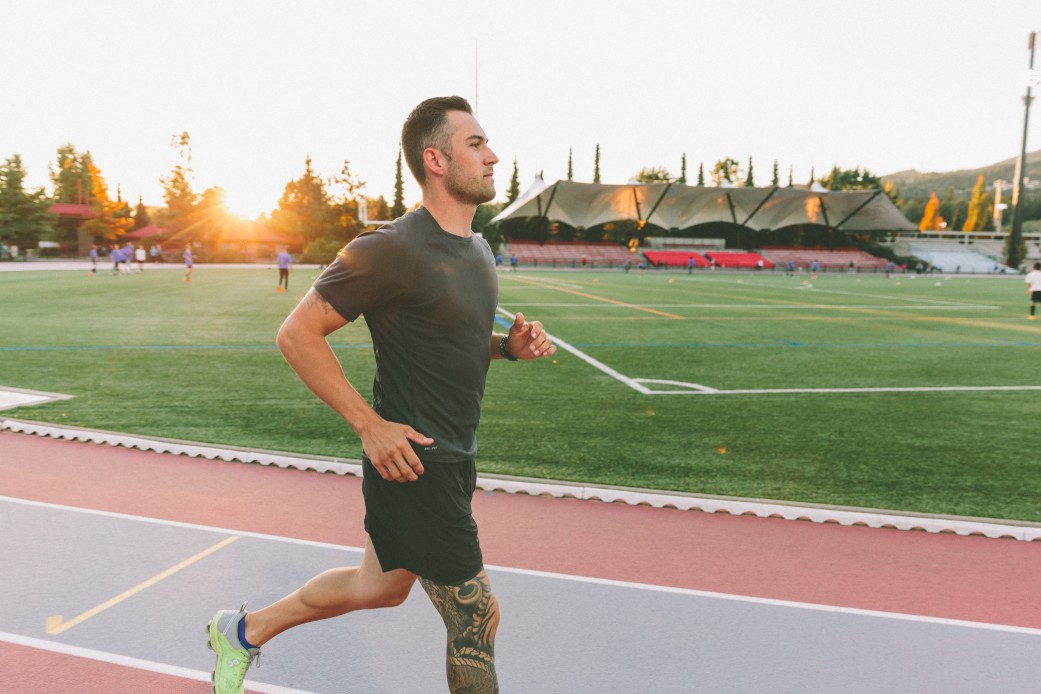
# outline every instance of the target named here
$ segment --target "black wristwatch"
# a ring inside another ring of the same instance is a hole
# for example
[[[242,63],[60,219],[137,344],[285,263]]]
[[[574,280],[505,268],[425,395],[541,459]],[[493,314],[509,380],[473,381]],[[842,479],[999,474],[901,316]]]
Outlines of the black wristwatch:
[[[501,356],[506,359],[510,361],[518,361],[518,358],[512,355],[508,350],[508,342],[509,334],[503,336],[499,343],[499,351]]]

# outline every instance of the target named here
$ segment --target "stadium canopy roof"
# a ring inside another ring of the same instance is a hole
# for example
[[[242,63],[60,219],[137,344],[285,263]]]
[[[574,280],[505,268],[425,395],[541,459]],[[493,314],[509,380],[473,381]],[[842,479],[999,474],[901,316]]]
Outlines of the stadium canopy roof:
[[[733,223],[759,230],[776,229],[799,224],[816,224],[846,231],[911,231],[916,229],[892,203],[882,190],[838,192],[775,187],[729,188],[691,186],[673,183],[629,184],[620,185],[581,183],[563,180],[550,184],[537,177],[532,186],[494,218],[492,222],[531,217],[543,217],[579,228],[587,228],[614,221],[635,220],[653,224],[666,229],[683,229],[706,223],[721,222]]]

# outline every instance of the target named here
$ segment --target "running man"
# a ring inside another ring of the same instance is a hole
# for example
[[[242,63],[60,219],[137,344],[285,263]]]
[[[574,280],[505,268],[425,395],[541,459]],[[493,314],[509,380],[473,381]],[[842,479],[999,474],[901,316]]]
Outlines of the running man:
[[[494,198],[493,166],[499,161],[467,102],[459,97],[441,97],[421,102],[404,121],[401,141],[406,160],[422,191],[422,207],[375,231],[361,234],[342,250],[284,322],[276,339],[283,356],[308,388],[345,420],[362,441],[366,544],[360,566],[329,569],[280,600],[256,612],[221,610],[208,625],[210,647],[215,651],[214,690],[217,694],[242,693],[246,670],[269,639],[297,625],[367,609],[400,605],[418,580],[444,621],[447,633],[446,669],[450,692],[490,693],[499,691],[493,651],[500,610],[485,571],[470,501],[476,485],[476,430],[490,360],[530,360],[555,354],[556,348],[539,322],[529,322],[518,312],[507,334],[493,333],[499,282],[488,243],[470,230],[477,206]],[[326,337],[364,316],[377,356],[373,407],[369,406],[347,379]],[[401,662],[401,654],[388,654],[388,667]]]
[[[1035,262],[1032,271],[1026,275],[1025,280],[1027,284],[1027,293],[1030,298],[1029,320],[1036,320],[1035,311],[1036,305],[1041,302],[1041,262]]]
[[[282,293],[288,289],[288,285],[289,275],[292,264],[292,257],[288,252],[288,247],[283,247],[277,256],[279,275],[279,284],[277,290],[278,293]]]

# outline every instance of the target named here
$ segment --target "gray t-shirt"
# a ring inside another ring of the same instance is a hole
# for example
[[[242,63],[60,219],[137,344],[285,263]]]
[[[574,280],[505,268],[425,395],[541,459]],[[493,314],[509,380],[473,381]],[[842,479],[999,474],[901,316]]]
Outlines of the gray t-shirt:
[[[376,361],[373,389],[373,408],[385,420],[407,424],[435,441],[431,446],[412,445],[423,462],[456,462],[473,458],[477,452],[476,431],[490,358],[490,340],[499,291],[492,253],[486,241],[479,236],[461,237],[443,231],[425,208],[420,208],[377,230],[364,233],[349,243],[315,282],[314,287],[348,322],[364,316],[372,337]]]

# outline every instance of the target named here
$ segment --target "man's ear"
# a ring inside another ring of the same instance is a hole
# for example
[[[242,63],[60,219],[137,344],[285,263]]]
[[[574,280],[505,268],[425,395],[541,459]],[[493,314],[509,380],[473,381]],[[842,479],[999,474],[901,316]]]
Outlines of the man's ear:
[[[437,149],[432,147],[427,147],[423,153],[423,162],[428,174],[432,174],[438,176],[444,176],[447,166],[447,158],[444,153]]]

